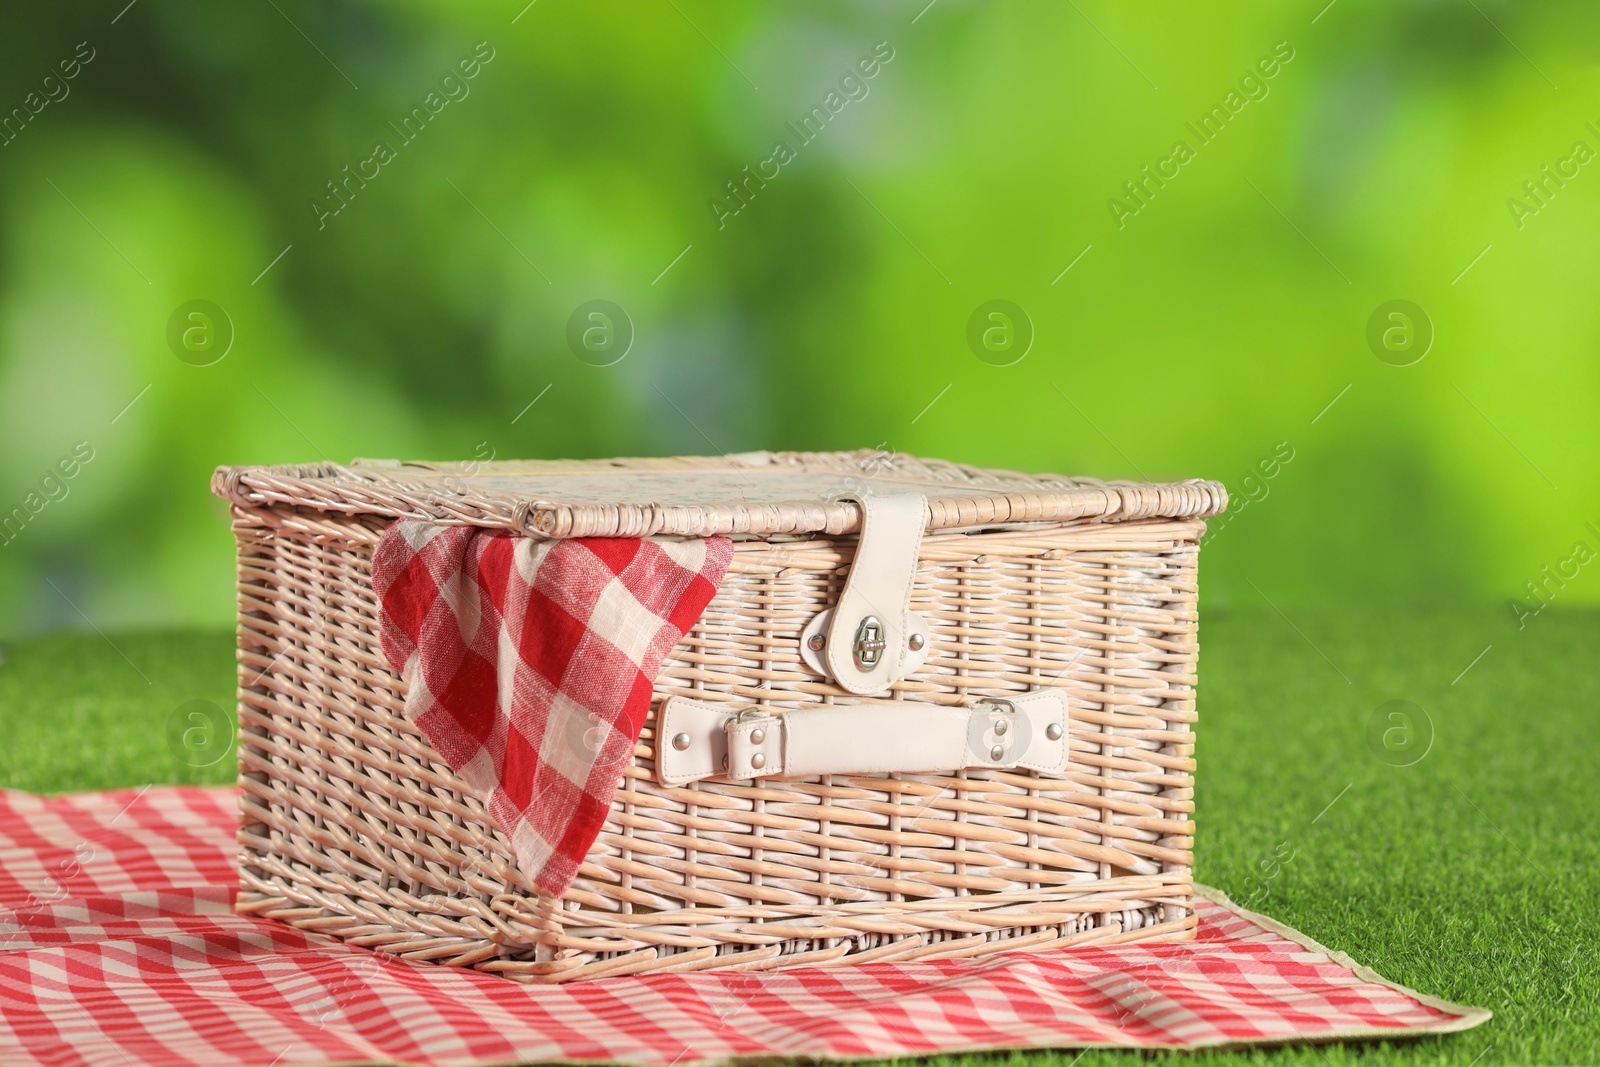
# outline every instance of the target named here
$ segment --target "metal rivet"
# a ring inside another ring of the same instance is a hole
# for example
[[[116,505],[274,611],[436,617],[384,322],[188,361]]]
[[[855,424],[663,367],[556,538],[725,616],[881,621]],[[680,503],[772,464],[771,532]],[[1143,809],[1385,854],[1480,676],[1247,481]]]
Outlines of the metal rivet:
[[[765,736],[764,728],[755,728],[750,735],[750,740],[752,744],[760,745],[764,742]]]
[[[997,762],[1003,758],[1005,753],[1003,746],[997,745],[991,749],[990,755],[992,761]]]
[[[812,635],[807,642],[809,649],[816,651],[820,651],[824,648],[825,642],[824,634],[818,633]]]
[[[1008,721],[1004,719],[1000,719],[993,724],[993,731],[997,737],[1005,735],[1008,729]]]
[[[758,752],[753,755],[751,759],[751,767],[758,769],[763,768],[766,762],[766,758],[764,754]]]
[[[1047,726],[1046,733],[1047,738],[1052,741],[1060,740],[1063,734],[1063,730],[1061,724],[1057,723],[1051,723]]]
[[[689,734],[685,733],[679,733],[672,738],[672,747],[678,751],[685,751],[691,746],[691,739]]]
[[[920,651],[924,646],[926,642],[925,635],[918,633],[909,636],[908,645],[912,651]]]

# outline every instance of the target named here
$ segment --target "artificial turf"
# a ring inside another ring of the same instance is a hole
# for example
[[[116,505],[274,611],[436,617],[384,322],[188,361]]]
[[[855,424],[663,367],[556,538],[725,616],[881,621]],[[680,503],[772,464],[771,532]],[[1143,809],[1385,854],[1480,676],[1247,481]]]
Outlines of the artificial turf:
[[[1413,1040],[1190,1053],[1058,1052],[941,1057],[940,1064],[1130,1064],[1178,1055],[1193,1063],[1339,1064],[1358,1061],[1471,1065],[1600,1063],[1600,749],[1596,727],[1600,720],[1600,612],[1549,609],[1519,629],[1506,608],[1374,609],[1208,613],[1202,631],[1197,830],[1197,877],[1404,985],[1450,1001],[1491,1008],[1496,1018],[1463,1034]],[[234,677],[230,635],[221,632],[59,634],[12,645],[0,672],[0,785],[46,793],[150,783],[227,783],[232,761],[182,741],[199,699],[228,709]]]

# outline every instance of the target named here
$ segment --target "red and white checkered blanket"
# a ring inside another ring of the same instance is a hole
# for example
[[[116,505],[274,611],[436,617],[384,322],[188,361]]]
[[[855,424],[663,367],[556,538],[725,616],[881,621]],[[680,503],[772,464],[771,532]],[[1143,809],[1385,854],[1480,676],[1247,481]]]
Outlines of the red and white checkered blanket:
[[[225,789],[153,788],[50,798],[0,791],[0,1062],[10,1067],[202,1067],[392,1063],[457,1066],[535,1061],[617,1061],[654,1067],[682,1067],[761,1058],[874,1059],[965,1050],[1091,1046],[1178,1047],[1405,1036],[1470,1029],[1490,1016],[1403,990],[1279,925],[1221,903],[1201,902],[1198,939],[1189,943],[1004,954],[983,959],[871,964],[781,971],[627,976],[555,987],[526,986],[483,973],[394,958],[232,911],[237,795]],[[1451,1057],[1466,1063],[1487,1042],[1475,1039]]]
[[[488,810],[513,847],[520,870],[539,891],[557,897],[567,889],[602,826],[645,720],[655,678],[667,654],[700,618],[731,562],[732,542],[723,537],[675,541],[626,538],[534,539],[486,529],[401,520],[388,528],[374,553],[371,579],[380,604],[380,641],[386,657],[408,684],[404,712]]]

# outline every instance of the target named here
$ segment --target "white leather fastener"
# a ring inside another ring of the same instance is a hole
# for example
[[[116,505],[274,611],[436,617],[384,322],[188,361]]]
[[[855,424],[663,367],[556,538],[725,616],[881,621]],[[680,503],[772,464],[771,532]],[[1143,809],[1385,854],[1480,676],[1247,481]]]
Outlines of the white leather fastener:
[[[727,732],[724,724],[737,713],[737,709],[725,704],[712,704],[672,696],[663,705],[656,738],[657,748],[656,762],[658,778],[665,784],[680,785],[722,773],[727,763]]]
[[[735,714],[726,708],[673,697],[665,705],[657,771],[667,784],[683,784],[715,773],[737,781],[770,776],[805,777],[827,774],[929,773],[965,769],[1006,769],[1020,767],[1058,775],[1064,773],[1068,757],[1068,713],[1065,695],[1049,688],[1002,698],[982,698],[965,707],[950,707],[905,701],[879,705],[829,705],[776,713],[754,707]],[[672,738],[687,734],[689,750],[675,750]],[[718,728],[725,735],[721,746],[705,731]]]
[[[822,677],[832,677],[825,660],[827,653],[814,649],[811,645],[812,636],[820,636],[824,643],[833,617],[833,608],[816,613],[799,634],[799,651],[802,663]],[[899,671],[902,678],[915,674],[925,661],[929,653],[932,631],[925,620],[919,615],[913,612],[906,615],[906,628],[909,635],[923,635],[923,639],[913,648],[908,637],[907,649]]]
[[[851,568],[828,629],[825,653],[830,674],[841,687],[856,695],[875,695],[903,678],[909,633],[907,619],[920,542],[927,525],[928,509],[924,496],[912,493],[886,494],[861,494],[856,498],[862,509],[862,526]],[[854,651],[858,632],[868,616],[878,619],[885,645],[877,663],[866,669],[858,665]]]

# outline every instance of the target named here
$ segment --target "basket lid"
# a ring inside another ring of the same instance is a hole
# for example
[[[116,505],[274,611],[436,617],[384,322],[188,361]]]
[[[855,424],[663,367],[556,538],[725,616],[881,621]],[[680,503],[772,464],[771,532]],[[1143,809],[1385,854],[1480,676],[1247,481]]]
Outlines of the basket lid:
[[[218,468],[212,480],[213,492],[241,506],[300,506],[321,510],[503,528],[541,537],[845,534],[859,530],[860,508],[851,497],[872,492],[922,492],[929,502],[929,530],[1042,522],[1050,523],[1205,517],[1226,507],[1226,487],[1215,481],[1193,480],[1171,483],[1105,482],[1093,479],[993,470],[875,450],[830,453],[758,452],[709,457],[429,463],[358,459],[350,463]]]

